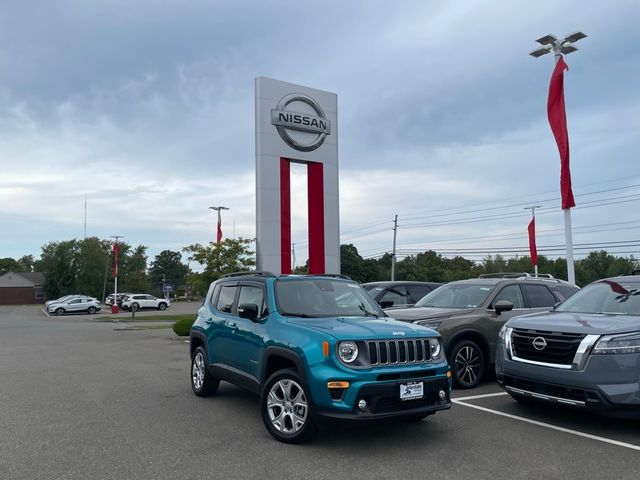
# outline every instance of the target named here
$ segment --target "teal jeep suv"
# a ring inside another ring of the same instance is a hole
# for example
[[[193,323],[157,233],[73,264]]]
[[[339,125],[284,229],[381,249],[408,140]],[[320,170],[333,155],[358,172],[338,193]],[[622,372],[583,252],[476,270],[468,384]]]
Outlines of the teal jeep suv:
[[[221,379],[260,394],[261,414],[267,430],[278,440],[289,443],[301,443],[322,419],[349,420],[370,420],[401,417],[413,420],[419,420],[440,410],[450,408],[451,375],[438,333],[425,327],[397,321],[387,316],[361,286],[346,277],[335,275],[310,276],[274,275],[267,272],[248,272],[227,275],[212,283],[190,333],[191,383],[194,393],[200,397],[216,394]]]

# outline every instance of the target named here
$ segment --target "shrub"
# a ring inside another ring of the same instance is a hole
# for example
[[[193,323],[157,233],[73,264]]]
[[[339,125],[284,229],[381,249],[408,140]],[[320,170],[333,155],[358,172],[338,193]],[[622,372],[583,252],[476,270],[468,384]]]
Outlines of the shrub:
[[[187,318],[176,321],[173,325],[173,330],[177,335],[182,336],[189,336],[191,328],[196,319],[192,317],[191,318]]]

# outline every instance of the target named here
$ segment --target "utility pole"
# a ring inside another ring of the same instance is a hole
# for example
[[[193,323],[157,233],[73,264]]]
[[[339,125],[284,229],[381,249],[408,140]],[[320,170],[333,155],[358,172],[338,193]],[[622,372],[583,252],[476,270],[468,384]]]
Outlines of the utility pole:
[[[125,237],[118,235],[109,237],[115,239],[114,242],[114,303],[112,306],[112,313],[119,313],[119,307],[117,303],[117,298],[118,276],[118,240]]]
[[[525,207],[525,210],[531,210],[532,217],[532,221],[534,221],[534,227],[535,225],[535,211],[537,208],[541,208],[541,206],[532,206],[530,207]],[[534,273],[535,277],[538,277],[538,269],[537,260],[534,266]],[[534,231],[534,245],[535,243],[535,229]]]
[[[84,211],[84,238],[86,241],[86,235],[87,217],[87,195],[85,192]]]
[[[544,36],[536,40],[541,46],[530,52],[530,55],[537,58],[551,52],[554,53],[556,65],[561,58],[563,54],[569,54],[578,50],[574,43],[588,36],[582,32],[578,31],[559,39],[555,36],[550,34]],[[565,230],[565,235],[567,266],[568,281],[575,284],[575,273],[573,251],[572,226],[571,211],[571,204],[567,208],[564,204],[564,189],[563,192],[563,207]],[[568,164],[569,160],[568,139],[568,134],[565,140],[566,151],[567,173],[569,169]],[[564,90],[562,85],[562,109],[563,115],[567,115],[564,111]],[[573,200],[569,179],[569,191]],[[566,116],[564,120],[566,132]],[[560,143],[556,140],[560,150]],[[561,163],[563,159],[561,152]]]
[[[397,232],[398,224],[397,226],[398,215],[396,214],[394,219],[393,236],[393,244],[391,264],[391,281],[395,281],[395,273],[396,253],[396,244]]]

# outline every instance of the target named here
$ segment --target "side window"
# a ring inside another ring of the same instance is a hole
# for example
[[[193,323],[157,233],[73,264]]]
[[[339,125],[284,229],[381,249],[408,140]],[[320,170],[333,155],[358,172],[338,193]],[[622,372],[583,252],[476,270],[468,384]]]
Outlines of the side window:
[[[77,304],[81,303],[82,300],[80,299],[75,299],[69,302],[71,304]]]
[[[389,307],[390,306],[401,304],[413,303],[409,299],[405,286],[399,286],[397,287],[393,287],[387,290],[382,296],[379,301],[381,305],[390,303]]]
[[[519,309],[524,308],[524,301],[523,296],[519,285],[509,285],[503,288],[495,297],[492,302],[492,306],[495,306],[496,303],[501,300],[505,300],[512,303],[514,309]]]
[[[227,286],[223,285],[221,289],[217,300],[216,307],[219,311],[228,313],[232,313],[234,309],[234,305],[233,304],[235,297],[236,292],[238,287],[234,285],[232,286]]]
[[[409,303],[415,303],[431,291],[431,288],[427,286],[411,285],[406,287],[409,293],[410,301]]]
[[[528,305],[530,308],[551,307],[558,301],[546,286],[542,285],[531,285],[525,284],[523,286],[527,300]]]
[[[259,287],[253,286],[242,286],[240,292],[238,302],[238,306],[246,303],[258,305],[258,310],[260,316],[263,316],[266,312],[264,304],[264,296],[263,289]]]

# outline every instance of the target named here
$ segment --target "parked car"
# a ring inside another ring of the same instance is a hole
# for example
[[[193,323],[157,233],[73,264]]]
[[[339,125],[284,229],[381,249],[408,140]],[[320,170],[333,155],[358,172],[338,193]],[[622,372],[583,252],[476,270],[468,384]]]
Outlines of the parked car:
[[[194,393],[199,396],[215,395],[222,379],[261,395],[260,408],[265,427],[274,438],[285,443],[301,443],[313,430],[316,423],[325,419],[362,421],[395,418],[419,420],[438,411],[450,408],[450,373],[438,333],[423,327],[395,321],[387,317],[361,286],[347,278],[334,276],[276,276],[272,274],[258,272],[224,276],[212,283],[190,333],[191,383]]]
[[[116,302],[118,306],[122,307],[122,303],[126,297],[127,297],[133,294],[130,293],[118,293],[117,296]],[[110,305],[110,306],[114,304],[114,298],[115,298],[114,294],[111,294],[107,296],[105,300],[105,304]]]
[[[460,388],[473,388],[481,382],[494,363],[498,333],[503,324],[514,315],[550,310],[555,304],[566,299],[579,290],[577,286],[561,280],[544,278],[524,277],[507,278],[500,277],[463,280],[445,284],[427,295],[410,308],[388,310],[387,313],[396,319],[415,323],[435,329],[441,334],[444,341],[448,360],[453,370],[454,384]]]
[[[149,308],[160,310],[164,310],[172,304],[169,300],[162,298],[158,298],[148,294],[131,294],[122,300],[121,308],[128,310],[150,309]]]
[[[517,401],[537,401],[570,406],[620,416],[640,416],[640,275],[610,278],[593,282],[549,312],[523,316],[511,319],[501,328],[496,361],[497,381]]]
[[[413,305],[427,294],[442,285],[441,283],[433,282],[399,281],[382,281],[380,282],[371,282],[362,284],[362,287],[384,308]]]
[[[82,296],[80,295],[66,295],[57,299],[49,300],[45,302],[45,307],[47,307],[52,304],[55,303],[60,303],[72,298]]]
[[[85,312],[90,314],[94,314],[101,309],[101,305],[100,301],[92,297],[84,296],[73,296],[59,302],[52,303],[46,307],[48,313],[52,313],[59,316],[69,313],[81,313]]]

